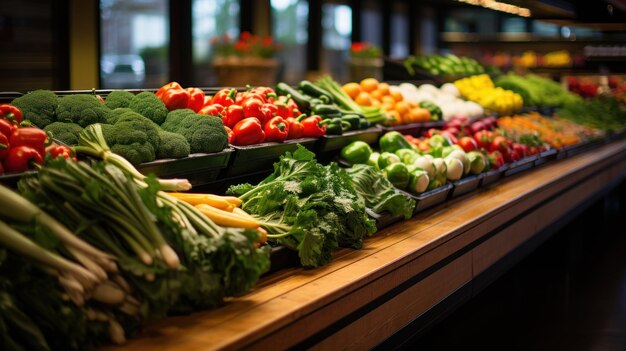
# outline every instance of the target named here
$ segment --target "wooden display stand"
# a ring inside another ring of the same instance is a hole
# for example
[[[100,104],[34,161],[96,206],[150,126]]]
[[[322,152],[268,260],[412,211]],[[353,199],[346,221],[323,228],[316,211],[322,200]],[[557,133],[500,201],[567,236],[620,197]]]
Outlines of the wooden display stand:
[[[289,349],[368,349],[379,345],[384,349],[402,345],[407,336],[397,333],[412,325],[414,330],[435,320],[474,296],[510,266],[546,239],[565,217],[582,210],[590,202],[626,178],[626,140],[620,140],[568,159],[551,162],[422,212],[412,219],[392,225],[366,240],[362,250],[339,250],[330,264],[321,268],[308,270],[297,267],[281,270],[263,278],[252,292],[242,297],[229,300],[223,307],[186,316],[168,318],[150,325],[138,336],[122,347],[110,347],[109,350],[189,350],[234,349],[276,350]]]

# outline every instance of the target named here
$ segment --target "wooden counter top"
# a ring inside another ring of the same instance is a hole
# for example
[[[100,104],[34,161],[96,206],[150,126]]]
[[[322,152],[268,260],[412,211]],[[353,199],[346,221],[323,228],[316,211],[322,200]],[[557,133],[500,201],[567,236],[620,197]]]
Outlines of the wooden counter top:
[[[224,307],[183,317],[171,317],[151,324],[139,335],[121,347],[108,347],[107,350],[187,350],[242,349],[276,350],[290,348],[337,349],[362,349],[376,346],[446,298],[466,287],[475,287],[477,279],[521,245],[533,239],[564,216],[626,177],[626,140],[621,140],[564,160],[553,161],[453,200],[382,230],[367,240],[361,250],[341,249],[327,266],[310,270],[299,268],[284,269],[263,278],[253,291],[242,297],[229,300]]]

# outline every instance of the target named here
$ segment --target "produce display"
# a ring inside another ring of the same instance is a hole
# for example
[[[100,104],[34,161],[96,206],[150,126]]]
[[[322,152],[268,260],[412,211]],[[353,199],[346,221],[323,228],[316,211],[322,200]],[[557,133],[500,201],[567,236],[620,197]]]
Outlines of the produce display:
[[[521,111],[524,102],[522,96],[512,91],[495,86],[491,78],[485,74],[481,74],[458,80],[453,83],[463,97],[471,101],[475,101],[489,111],[502,115],[507,115]]]
[[[404,60],[404,65],[410,75],[415,75],[415,67],[422,69],[434,76],[469,76],[484,73],[485,69],[482,65],[472,58],[466,57],[459,57],[453,54],[448,54],[444,55],[416,56],[410,56]]]
[[[388,118],[387,124],[393,125],[424,122],[441,119],[442,115],[441,109],[433,103],[425,100],[417,102],[406,100],[401,90],[398,86],[391,86],[385,82],[381,83],[373,78],[367,78],[359,82],[350,82],[343,85],[342,90],[359,105],[364,106],[378,106],[387,114]]]
[[[495,86],[512,91],[520,95],[523,101],[525,106],[538,106],[557,107],[562,106],[568,103],[576,103],[580,101],[580,97],[565,90],[560,84],[549,79],[530,74],[525,76],[521,76],[513,73],[499,76],[495,80]]]
[[[472,101],[467,101],[460,98],[460,93],[456,86],[450,83],[445,83],[439,88],[431,84],[423,84],[418,87],[411,83],[402,83],[398,86],[404,99],[410,103],[420,104],[428,108],[428,106],[434,106],[435,110],[431,111],[431,115],[440,115],[443,120],[448,120],[455,116],[465,116],[471,119],[475,119],[484,116],[484,110],[482,106]]]
[[[249,87],[244,91],[224,87],[209,97],[200,88],[184,88],[173,81],[154,92],[112,91],[103,98],[94,94],[59,95],[47,90],[32,91],[0,107],[0,158],[3,168],[22,176],[13,190],[0,185],[0,344],[9,349],[72,350],[92,349],[102,344],[122,343],[148,321],[220,306],[229,298],[247,293],[274,264],[272,251],[282,247],[294,252],[303,268],[315,268],[329,263],[338,248],[360,249],[379,228],[413,216],[425,198],[474,181],[475,187],[492,173],[501,174],[525,162],[531,166],[552,148],[568,153],[568,148],[609,134],[618,136],[626,127],[625,112],[615,99],[581,100],[541,77],[510,75],[492,80],[484,74],[440,86],[404,83],[394,86],[371,79],[341,85],[329,77],[290,86],[281,82],[274,87]],[[215,194],[192,191],[190,179],[159,179],[141,172],[134,166],[158,159],[184,158],[194,153],[211,154],[233,145],[233,158],[246,146],[275,142],[268,146],[294,146],[282,154],[271,172],[218,177]],[[358,131],[377,124],[417,123],[441,119],[445,121],[442,128],[421,129],[413,135],[403,135],[398,128],[373,128],[379,140],[364,139]],[[344,142],[331,158],[319,144],[298,145],[300,137]],[[555,117],[536,113],[512,114],[521,109],[522,96],[525,103],[559,108]],[[71,146],[48,145],[54,139]],[[25,125],[23,119],[41,129]]]

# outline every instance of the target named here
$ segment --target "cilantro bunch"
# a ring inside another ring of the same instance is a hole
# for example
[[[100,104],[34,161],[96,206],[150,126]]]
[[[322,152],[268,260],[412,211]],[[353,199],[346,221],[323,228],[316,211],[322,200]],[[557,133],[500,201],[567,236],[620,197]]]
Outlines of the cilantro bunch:
[[[361,248],[364,236],[372,235],[376,230],[375,221],[367,216],[364,202],[358,197],[348,174],[335,163],[325,166],[316,162],[314,154],[299,145],[297,150],[292,153],[285,153],[278,162],[274,164],[274,173],[257,185],[245,184],[230,187],[226,193],[238,196],[243,201],[242,208],[262,221],[271,242],[282,245],[298,251],[301,263],[304,267],[315,267],[324,265],[331,260],[333,251],[338,247]]]

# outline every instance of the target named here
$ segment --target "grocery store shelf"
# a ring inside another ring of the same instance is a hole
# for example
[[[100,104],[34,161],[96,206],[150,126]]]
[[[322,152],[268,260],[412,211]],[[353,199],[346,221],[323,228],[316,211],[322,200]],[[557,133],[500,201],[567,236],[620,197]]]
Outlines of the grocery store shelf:
[[[122,347],[107,348],[111,350],[136,350],[279,349],[296,348],[333,349],[361,349],[376,346],[429,310],[478,279],[484,284],[485,273],[497,268],[502,259],[595,196],[626,177],[626,140],[620,140],[563,160],[553,161],[439,205],[420,213],[411,220],[400,222],[382,230],[366,241],[363,250],[339,250],[329,265],[316,269],[289,268],[277,271],[263,278],[254,290],[242,297],[228,300],[224,307],[187,316],[171,317],[148,325],[145,330]]]

